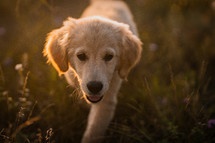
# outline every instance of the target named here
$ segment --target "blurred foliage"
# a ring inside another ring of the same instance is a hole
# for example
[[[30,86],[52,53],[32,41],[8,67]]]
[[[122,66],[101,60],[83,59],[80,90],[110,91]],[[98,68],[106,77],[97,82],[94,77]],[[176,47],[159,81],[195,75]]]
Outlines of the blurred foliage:
[[[211,0],[165,0],[161,1],[153,0],[125,0],[131,9],[138,28],[140,37],[144,44],[142,57],[141,61],[129,76],[128,82],[124,83],[119,94],[119,102],[115,116],[108,130],[104,142],[152,142],[163,143],[182,142],[209,143],[215,142],[215,75],[215,1]],[[89,3],[88,0],[77,1],[72,0],[0,0],[0,37],[0,142],[79,142],[81,138],[86,125],[88,110],[88,105],[80,97],[78,92],[67,85],[63,77],[58,77],[57,72],[50,66],[46,65],[46,60],[42,54],[43,46],[45,42],[46,36],[50,31],[61,26],[63,21],[69,16],[78,18]]]

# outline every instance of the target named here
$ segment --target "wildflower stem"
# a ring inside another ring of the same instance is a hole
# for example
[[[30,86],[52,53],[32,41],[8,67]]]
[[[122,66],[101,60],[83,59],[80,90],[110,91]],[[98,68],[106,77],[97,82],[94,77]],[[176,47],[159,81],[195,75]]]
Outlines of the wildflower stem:
[[[25,78],[25,79],[23,87],[22,96],[24,96],[27,83],[28,77],[30,73],[28,70],[26,77]]]

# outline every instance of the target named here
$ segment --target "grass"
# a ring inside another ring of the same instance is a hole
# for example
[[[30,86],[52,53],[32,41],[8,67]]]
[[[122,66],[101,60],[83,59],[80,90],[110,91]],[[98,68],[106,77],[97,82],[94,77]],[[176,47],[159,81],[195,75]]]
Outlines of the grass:
[[[144,44],[141,62],[138,65],[130,74],[128,78],[128,82],[124,82],[120,91],[118,98],[118,104],[114,119],[111,123],[106,135],[104,142],[129,143],[155,143],[189,142],[202,143],[211,143],[215,142],[215,103],[215,75],[215,41],[215,8],[213,0],[182,0],[176,1],[166,0],[162,1],[150,0],[126,0],[133,13],[139,32],[140,37]],[[30,0],[0,1],[0,13],[1,17],[0,28],[0,142],[10,143],[11,142],[45,142],[49,143],[54,142],[79,142],[86,127],[87,116],[89,109],[84,100],[80,99],[79,92],[68,86],[63,77],[59,77],[56,71],[50,66],[46,65],[46,60],[42,55],[43,46],[45,42],[46,34],[53,29],[61,26],[63,20],[70,16],[77,18],[88,4],[87,0],[81,2],[65,0],[60,1],[54,0],[42,0],[36,1]]]

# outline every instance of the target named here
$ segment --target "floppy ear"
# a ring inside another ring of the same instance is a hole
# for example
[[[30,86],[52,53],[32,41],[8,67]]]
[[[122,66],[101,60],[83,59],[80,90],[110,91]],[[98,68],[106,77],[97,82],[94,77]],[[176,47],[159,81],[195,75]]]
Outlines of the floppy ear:
[[[74,20],[71,18],[70,18],[65,22],[63,27],[56,30],[54,30],[50,33],[48,35],[47,39],[43,53],[44,53],[44,56],[47,56],[48,60],[48,62],[52,63],[52,64],[57,71],[61,74],[67,71],[68,69],[68,64],[67,49],[67,45],[69,41],[71,35],[70,34],[72,26],[72,24]]]
[[[119,75],[121,78],[126,80],[127,78],[127,76],[130,71],[137,63],[140,59],[141,55],[142,47],[141,48],[142,43],[139,39],[138,37],[131,33],[131,32],[127,27],[123,33],[122,44],[123,49],[122,50],[120,67],[119,68]]]

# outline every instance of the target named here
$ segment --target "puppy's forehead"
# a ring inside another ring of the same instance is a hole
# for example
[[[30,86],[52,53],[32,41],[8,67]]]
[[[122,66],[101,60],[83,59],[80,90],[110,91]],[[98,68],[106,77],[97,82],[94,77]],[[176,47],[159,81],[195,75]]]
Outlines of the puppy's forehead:
[[[120,41],[121,41],[121,34],[119,29],[120,28],[115,25],[114,24],[103,21],[91,21],[93,20],[87,21],[87,20],[83,22],[82,20],[80,23],[77,23],[72,33],[72,40],[76,45],[94,48],[107,47],[114,47],[118,46]]]

